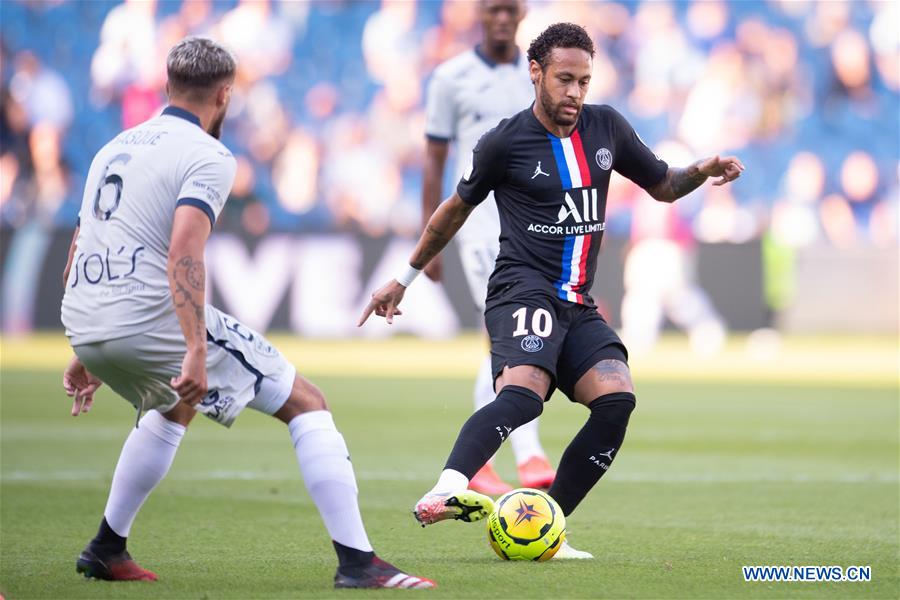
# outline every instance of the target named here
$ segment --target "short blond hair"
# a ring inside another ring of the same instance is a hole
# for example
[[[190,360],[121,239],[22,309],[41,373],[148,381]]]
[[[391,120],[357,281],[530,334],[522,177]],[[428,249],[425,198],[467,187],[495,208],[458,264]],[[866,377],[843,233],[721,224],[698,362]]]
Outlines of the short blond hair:
[[[168,53],[167,62],[167,74],[170,87],[174,92],[205,91],[218,84],[232,79],[236,71],[236,61],[231,52],[211,39],[202,37],[187,37],[174,46]]]

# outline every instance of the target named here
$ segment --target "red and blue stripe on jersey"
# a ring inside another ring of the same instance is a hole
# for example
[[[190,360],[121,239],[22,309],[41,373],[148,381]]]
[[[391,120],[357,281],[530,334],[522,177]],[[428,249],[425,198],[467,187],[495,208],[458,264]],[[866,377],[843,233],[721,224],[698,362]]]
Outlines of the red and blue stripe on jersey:
[[[562,255],[561,276],[554,284],[559,298],[580,304],[586,303],[581,290],[587,279],[587,263],[592,240],[592,234],[565,236]],[[576,128],[568,138],[559,138],[548,133],[563,189],[567,190],[591,186],[591,177],[581,138]]]

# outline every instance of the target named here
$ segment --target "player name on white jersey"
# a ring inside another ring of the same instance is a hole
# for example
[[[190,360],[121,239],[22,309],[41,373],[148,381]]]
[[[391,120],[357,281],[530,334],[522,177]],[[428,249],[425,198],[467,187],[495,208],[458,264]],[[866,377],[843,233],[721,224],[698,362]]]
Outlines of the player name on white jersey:
[[[187,205],[203,211],[213,224],[222,209],[231,189],[236,167],[234,158],[224,145],[203,130],[197,117],[179,108],[169,107],[159,116],[119,134],[96,154],[87,176],[79,217],[79,228],[75,253],[62,304],[62,321],[73,344],[81,344],[153,331],[179,328],[171,297],[167,274],[168,250],[175,210],[179,205]]]

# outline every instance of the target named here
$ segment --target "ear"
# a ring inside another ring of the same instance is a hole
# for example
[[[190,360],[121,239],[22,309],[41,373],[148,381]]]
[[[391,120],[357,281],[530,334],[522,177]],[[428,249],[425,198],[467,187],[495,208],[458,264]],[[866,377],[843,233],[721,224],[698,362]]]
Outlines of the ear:
[[[540,78],[543,74],[541,65],[535,60],[531,60],[529,65],[530,77],[533,84],[536,84],[540,82]]]
[[[229,101],[230,97],[232,91],[233,83],[226,83],[219,88],[216,95],[216,106],[223,106]]]

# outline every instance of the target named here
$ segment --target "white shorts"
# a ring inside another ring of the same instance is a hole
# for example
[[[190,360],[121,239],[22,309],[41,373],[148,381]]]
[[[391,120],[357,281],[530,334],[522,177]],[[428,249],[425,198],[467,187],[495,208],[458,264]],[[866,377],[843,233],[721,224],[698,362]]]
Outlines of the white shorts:
[[[297,371],[263,336],[210,305],[206,305],[205,314],[207,333],[207,378],[208,392],[196,409],[226,427],[230,426],[246,405],[269,415],[277,412],[289,397]],[[156,409],[163,414],[177,405],[178,397],[170,385],[170,378],[179,376],[186,348],[180,329],[155,331],[106,341],[72,346],[74,351],[86,368],[116,392],[140,410]]]
[[[474,302],[483,313],[485,307],[488,281],[494,269],[495,262],[499,252],[500,223],[496,205],[492,193],[472,212],[456,236],[456,240],[464,273]]]

